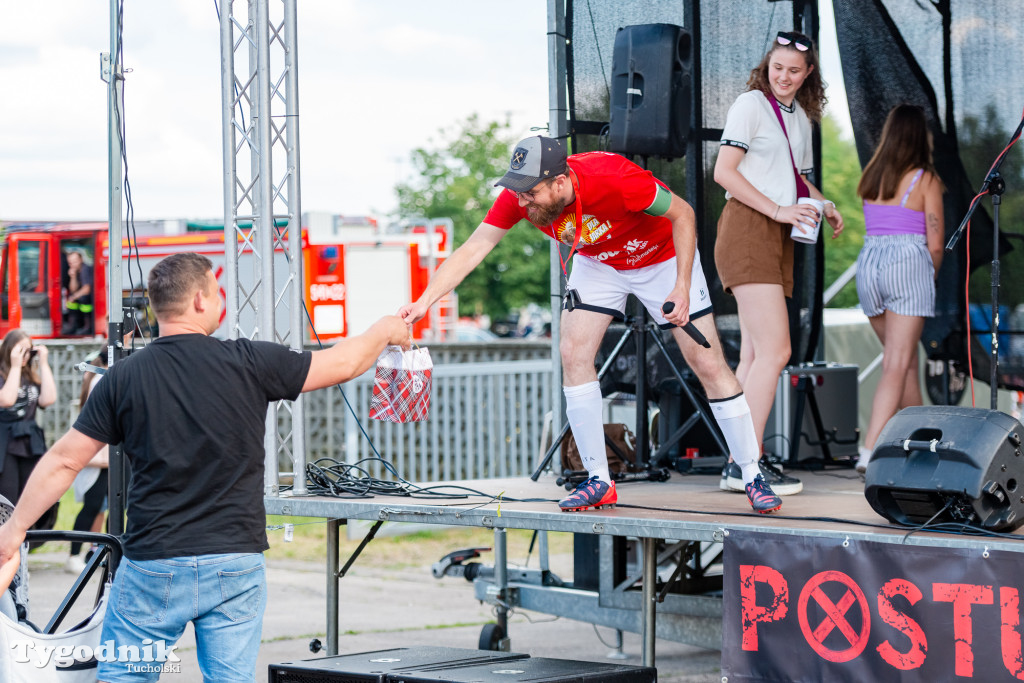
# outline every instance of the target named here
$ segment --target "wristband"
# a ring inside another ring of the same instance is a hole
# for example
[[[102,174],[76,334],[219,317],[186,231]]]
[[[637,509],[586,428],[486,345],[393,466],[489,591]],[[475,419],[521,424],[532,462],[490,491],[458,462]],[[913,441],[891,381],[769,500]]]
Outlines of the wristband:
[[[777,220],[777,218],[781,205],[777,204],[776,210],[773,217],[773,220]]]

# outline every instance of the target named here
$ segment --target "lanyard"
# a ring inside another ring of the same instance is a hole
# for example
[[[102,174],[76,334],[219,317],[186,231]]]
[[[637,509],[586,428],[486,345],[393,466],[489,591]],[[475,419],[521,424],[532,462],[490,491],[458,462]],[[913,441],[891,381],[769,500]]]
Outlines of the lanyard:
[[[797,195],[797,199],[804,197],[810,196],[807,186],[796,167],[791,145],[778,102],[775,98],[761,91],[769,101],[776,115],[787,141],[787,147],[791,160],[792,169],[794,174]]]
[[[567,258],[563,259],[561,249],[558,252],[567,289],[568,287],[568,281],[567,264],[571,259],[576,250],[582,235],[583,229],[583,219],[581,197],[578,181],[574,171],[570,167],[569,172],[569,177],[573,187],[575,199],[575,218],[576,228],[574,241]],[[556,241],[562,242],[555,233],[555,229],[552,225],[552,236]]]

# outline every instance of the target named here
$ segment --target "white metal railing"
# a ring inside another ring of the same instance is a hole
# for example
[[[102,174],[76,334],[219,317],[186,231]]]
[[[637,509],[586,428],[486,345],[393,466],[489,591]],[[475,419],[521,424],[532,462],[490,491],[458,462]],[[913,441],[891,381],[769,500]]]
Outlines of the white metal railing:
[[[308,462],[327,457],[350,464],[375,457],[375,451],[409,481],[448,481],[462,479],[523,476],[531,473],[541,449],[544,415],[551,407],[550,380],[552,368],[549,360],[522,360],[486,363],[468,363],[434,366],[429,420],[417,423],[399,424],[367,419],[373,384],[372,372],[344,385],[344,398],[340,391],[319,392],[306,403]],[[389,478],[381,462],[367,462],[366,469],[375,477]]]

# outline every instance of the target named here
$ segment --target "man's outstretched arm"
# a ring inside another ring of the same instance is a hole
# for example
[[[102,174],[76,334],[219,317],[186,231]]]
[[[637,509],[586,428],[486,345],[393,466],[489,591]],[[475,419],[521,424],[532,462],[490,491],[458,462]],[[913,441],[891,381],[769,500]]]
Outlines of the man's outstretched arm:
[[[490,252],[498,244],[508,231],[486,223],[481,223],[467,240],[450,255],[438,269],[417,301],[399,308],[398,315],[409,324],[415,323],[426,315],[427,310],[442,297],[461,283],[464,279]]]

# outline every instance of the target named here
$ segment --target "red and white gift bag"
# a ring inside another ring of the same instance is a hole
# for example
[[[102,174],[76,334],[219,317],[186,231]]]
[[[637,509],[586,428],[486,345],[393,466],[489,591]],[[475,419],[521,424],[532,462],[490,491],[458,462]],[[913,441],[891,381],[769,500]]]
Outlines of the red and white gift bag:
[[[377,362],[369,417],[376,420],[404,423],[425,420],[428,414],[431,386],[432,362],[427,348],[415,348],[404,352],[400,346],[389,345],[382,352]]]

